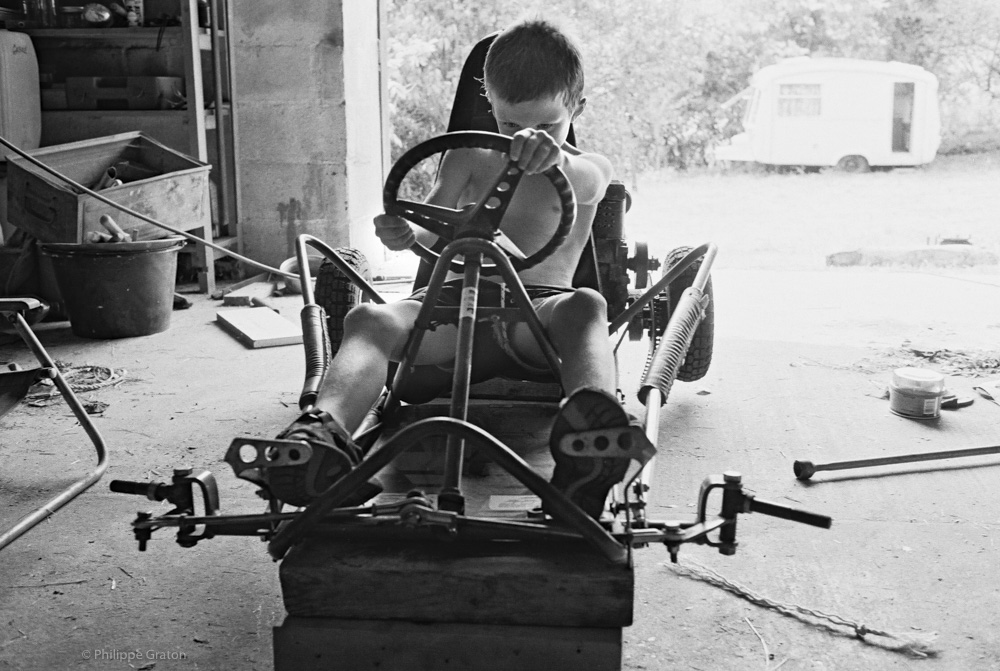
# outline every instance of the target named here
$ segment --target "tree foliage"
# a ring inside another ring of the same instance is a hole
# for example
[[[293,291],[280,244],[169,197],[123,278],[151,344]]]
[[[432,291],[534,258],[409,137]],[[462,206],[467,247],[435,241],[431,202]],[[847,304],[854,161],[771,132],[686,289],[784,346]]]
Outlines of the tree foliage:
[[[411,145],[445,131],[459,73],[469,50],[480,38],[520,18],[538,16],[554,22],[575,37],[586,59],[588,108],[576,124],[580,146],[606,154],[614,160],[621,176],[634,176],[649,169],[703,165],[711,147],[739,130],[736,107],[722,105],[746,87],[754,71],[784,58],[803,55],[895,60],[921,65],[939,76],[943,100],[966,98],[973,92],[994,100],[1000,97],[1000,6],[996,0],[626,0],[554,0],[517,2],[494,0],[454,0],[450,3],[421,0],[389,0],[387,15],[389,97],[394,158]]]

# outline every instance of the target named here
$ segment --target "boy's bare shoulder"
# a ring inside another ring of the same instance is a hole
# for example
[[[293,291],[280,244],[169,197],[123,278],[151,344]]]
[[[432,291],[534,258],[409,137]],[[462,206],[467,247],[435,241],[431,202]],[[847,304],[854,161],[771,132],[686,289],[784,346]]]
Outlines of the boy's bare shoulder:
[[[610,169],[612,165],[611,161],[605,155],[594,152],[585,152],[574,146],[568,143],[564,143],[563,149],[568,155],[580,157],[593,162],[603,168],[606,167]]]

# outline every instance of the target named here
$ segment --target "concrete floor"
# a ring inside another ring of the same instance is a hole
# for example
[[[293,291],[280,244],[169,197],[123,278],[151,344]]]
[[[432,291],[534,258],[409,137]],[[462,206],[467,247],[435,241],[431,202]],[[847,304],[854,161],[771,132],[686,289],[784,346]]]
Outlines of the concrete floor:
[[[737,469],[758,497],[830,515],[835,525],[826,531],[752,514],[741,518],[738,554],[726,558],[705,547],[682,547],[681,565],[703,564],[775,604],[821,611],[868,628],[910,635],[937,632],[938,655],[924,660],[887,649],[870,633],[863,642],[848,627],[758,604],[674,571],[660,547],[637,551],[635,624],[625,631],[624,669],[1000,669],[1000,638],[994,622],[1000,607],[1000,582],[994,573],[998,524],[995,488],[1000,458],[988,457],[819,474],[808,484],[793,479],[793,459],[824,461],[997,444],[1000,406],[982,400],[928,423],[892,415],[880,395],[907,339],[965,352],[996,345],[1000,316],[985,307],[999,304],[997,275],[930,275],[877,270],[842,269],[810,272],[723,270],[715,273],[717,316],[715,362],[705,379],[675,386],[662,419],[651,517],[688,519],[703,477]],[[126,383],[81,395],[109,405],[95,421],[111,448],[111,467],[103,481],[3,552],[0,574],[0,669],[271,669],[271,627],[284,619],[275,566],[255,538],[217,538],[183,550],[162,530],[145,553],[138,553],[128,525],[136,512],[157,504],[108,492],[110,479],[168,479],[172,468],[186,464],[211,469],[218,477],[224,513],[261,511],[250,485],[237,481],[220,458],[236,435],[272,436],[293,417],[304,366],[300,347],[248,350],[212,324],[220,303],[196,296],[192,309],[173,313],[171,329],[158,335],[118,341],[86,341],[73,336],[65,324],[44,325],[37,333],[54,358],[68,364],[109,366],[127,371]],[[20,408],[0,421],[5,466],[0,473],[0,523],[5,528],[83,473],[93,461],[93,449],[64,404]],[[621,354],[623,389],[634,394],[643,352],[630,345]],[[0,333],[0,360],[32,361],[15,339]],[[983,380],[952,374],[948,385],[962,396]],[[277,299],[284,317],[297,319],[298,298]]]

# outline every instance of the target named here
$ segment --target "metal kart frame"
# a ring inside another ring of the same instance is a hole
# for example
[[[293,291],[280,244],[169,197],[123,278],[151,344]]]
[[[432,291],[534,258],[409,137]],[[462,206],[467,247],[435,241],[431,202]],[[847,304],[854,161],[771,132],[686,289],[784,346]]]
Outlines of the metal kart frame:
[[[48,310],[47,306],[35,298],[0,298],[0,313],[12,326],[37,359],[40,367],[23,370],[15,367],[0,372],[0,416],[4,415],[22,400],[34,383],[43,379],[51,379],[96,449],[97,463],[94,469],[44,504],[24,517],[12,527],[0,534],[0,550],[5,547],[46,519],[88,489],[102,477],[109,465],[105,442],[71,387],[32,330],[27,316],[37,315],[39,319]]]
[[[437,259],[420,312],[393,381],[353,437],[367,453],[363,460],[300,512],[282,512],[282,504],[263,489],[270,499],[268,511],[261,515],[221,516],[214,481],[210,473],[176,472],[172,484],[113,482],[112,490],[173,502],[175,510],[156,517],[142,512],[132,525],[142,551],[155,528],[178,527],[177,542],[186,547],[216,535],[257,535],[269,541],[268,551],[276,561],[321,522],[325,532],[333,525],[349,528],[376,528],[391,535],[396,528],[402,536],[418,526],[454,539],[584,540],[614,565],[630,563],[632,548],[662,542],[674,561],[683,542],[716,546],[722,554],[735,554],[738,513],[756,512],[824,528],[830,527],[831,518],[758,499],[744,488],[739,473],[708,477],[701,487],[694,521],[653,521],[646,518],[646,496],[650,489],[660,413],[710,299],[705,290],[717,249],[711,242],[692,250],[609,323],[609,335],[614,336],[694,263],[702,262],[692,285],[685,289],[659,338],[651,337],[650,352],[638,395],[645,407],[644,426],[573,433],[566,439],[584,441],[584,454],[601,455],[593,443],[601,435],[614,446],[623,432],[632,432],[628,456],[642,466],[615,489],[610,519],[594,520],[537,473],[511,448],[467,420],[475,320],[487,315],[519,316],[536,336],[553,370],[558,370],[558,358],[505,251],[492,238],[500,226],[462,225]],[[384,438],[384,420],[401,406],[394,392],[410,373],[424,333],[435,323],[450,320],[459,325],[449,416],[421,419]],[[540,498],[548,517],[517,522],[465,516],[461,478],[466,446],[474,446]],[[412,492],[400,503],[342,508],[340,504],[408,448],[430,437],[446,437],[443,481],[436,509],[422,492]],[[385,302],[378,292],[336,251],[315,237],[303,234],[296,243],[304,302],[302,313],[307,372],[300,405],[307,410],[314,401],[326,369],[329,351],[324,310],[315,303],[307,256],[308,246],[321,252],[372,301]],[[511,291],[515,308],[483,307],[464,299],[461,308],[439,308],[435,302],[455,257],[463,257],[463,296],[474,296],[487,259]],[[312,450],[306,442],[237,437],[225,457],[239,477],[260,466],[304,463]],[[709,516],[710,496],[722,492],[719,514]],[[200,488],[203,514],[195,515],[195,487]]]

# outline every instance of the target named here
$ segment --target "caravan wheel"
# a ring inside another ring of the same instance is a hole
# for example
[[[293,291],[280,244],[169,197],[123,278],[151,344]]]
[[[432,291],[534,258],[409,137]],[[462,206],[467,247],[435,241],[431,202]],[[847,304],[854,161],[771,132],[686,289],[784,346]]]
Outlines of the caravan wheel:
[[[863,156],[857,155],[848,155],[840,159],[837,164],[837,169],[843,172],[850,173],[864,173],[869,172],[870,168],[868,161]]]

